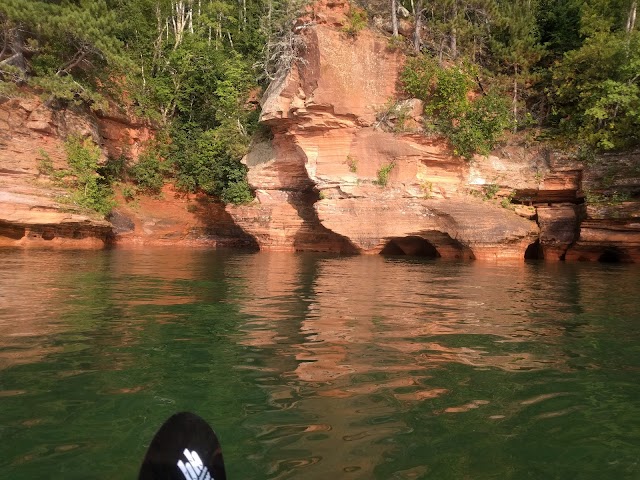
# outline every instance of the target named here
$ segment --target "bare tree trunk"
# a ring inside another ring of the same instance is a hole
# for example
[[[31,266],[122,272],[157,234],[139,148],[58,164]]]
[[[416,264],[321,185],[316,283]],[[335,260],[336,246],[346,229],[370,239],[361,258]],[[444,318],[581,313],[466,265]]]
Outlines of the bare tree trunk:
[[[179,46],[183,39],[185,30],[189,29],[189,32],[193,33],[193,21],[192,12],[193,0],[179,0],[172,4],[172,16],[171,20],[175,37],[174,50]]]
[[[395,38],[399,35],[398,28],[397,7],[397,0],[391,0],[391,6],[392,28],[392,33]]]
[[[56,72],[56,76],[59,77],[69,74],[70,71],[84,61],[87,57],[92,51],[91,47],[87,45],[81,45],[77,51],[71,59]]]
[[[243,12],[243,30],[246,30],[247,18],[247,4],[246,0],[242,0]]]
[[[456,25],[458,14],[458,5],[457,0],[454,0],[452,4],[453,11],[452,12],[452,25],[449,44],[451,58],[453,59],[457,58],[457,30]]]
[[[628,16],[626,26],[626,31],[628,34],[632,32],[635,26],[637,10],[637,0],[634,0],[631,4],[631,5]]]
[[[152,68],[152,76],[155,72],[155,69],[161,55],[162,51],[163,36],[165,32],[165,27],[163,27],[163,21],[159,4],[156,4],[157,37],[154,43],[153,61]]]
[[[517,122],[518,106],[517,102],[518,98],[518,67],[517,63],[514,67],[514,73],[513,96],[513,109],[514,127],[513,132],[516,133],[517,129]]]
[[[450,41],[450,46],[449,44],[451,56],[454,60],[457,56],[457,31],[455,27],[453,27],[451,32]]]
[[[5,42],[0,58],[0,65],[12,66],[16,68],[20,71],[20,78],[25,79],[28,68],[28,64],[25,56],[25,52],[28,48],[25,44],[21,31],[20,24],[4,32]],[[8,49],[12,53],[8,54]]]
[[[266,29],[267,36],[267,40],[265,44],[265,54],[266,62],[268,62],[271,57],[271,47],[273,30],[272,25],[273,27],[272,20],[273,4],[273,0],[268,0],[267,22]],[[265,65],[265,71],[267,68],[265,63]]]
[[[415,28],[414,27],[413,41],[414,50],[417,54],[420,52],[421,42],[422,17],[423,13],[422,6],[422,0],[417,0],[417,2],[414,6]]]
[[[246,15],[247,8],[246,4],[246,0],[238,0],[238,18],[239,28],[245,31],[247,22]]]

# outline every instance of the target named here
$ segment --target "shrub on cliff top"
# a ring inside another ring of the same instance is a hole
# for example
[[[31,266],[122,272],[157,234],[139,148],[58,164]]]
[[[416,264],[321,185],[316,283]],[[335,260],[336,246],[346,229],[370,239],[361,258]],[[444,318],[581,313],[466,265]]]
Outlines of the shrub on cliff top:
[[[471,68],[455,65],[447,67],[439,65],[436,60],[425,56],[421,56],[409,60],[401,73],[401,80],[404,89],[408,94],[425,102],[425,120],[439,132],[447,137],[454,148],[454,153],[469,159],[476,153],[486,154],[492,149],[504,130],[509,127],[511,120],[506,99],[493,92],[485,93],[474,100],[469,98],[469,93],[474,84],[474,73]]]
[[[353,6],[352,5],[347,15],[348,24],[344,25],[342,29],[349,37],[355,38],[362,29],[366,28],[368,20],[366,11],[360,8]]]

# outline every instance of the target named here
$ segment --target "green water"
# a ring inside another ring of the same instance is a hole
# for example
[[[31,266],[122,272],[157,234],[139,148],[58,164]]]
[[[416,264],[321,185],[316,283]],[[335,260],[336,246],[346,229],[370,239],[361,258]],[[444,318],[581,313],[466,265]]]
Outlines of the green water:
[[[503,266],[379,257],[341,257],[266,253],[252,254],[163,249],[140,251],[72,252],[0,250],[0,479],[133,479],[156,428],[174,411],[193,410],[212,424],[220,437],[230,479],[577,479],[639,479],[640,473],[640,271],[637,266],[580,264]]]

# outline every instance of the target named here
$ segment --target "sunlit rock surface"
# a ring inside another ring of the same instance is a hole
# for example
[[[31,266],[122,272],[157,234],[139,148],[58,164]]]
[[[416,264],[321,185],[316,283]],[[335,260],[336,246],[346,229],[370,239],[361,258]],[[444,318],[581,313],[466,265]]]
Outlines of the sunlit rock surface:
[[[239,225],[254,236],[262,249],[314,250],[371,253],[387,252],[458,258],[522,258],[526,249],[537,237],[536,223],[465,192],[472,177],[480,187],[488,182],[473,173],[469,163],[453,156],[443,141],[408,132],[397,134],[381,130],[379,123],[381,115],[397,95],[398,73],[404,61],[403,54],[387,48],[387,38],[364,30],[355,38],[349,38],[339,29],[339,15],[333,14],[331,26],[320,22],[304,31],[307,43],[303,61],[270,87],[263,100],[262,122],[270,126],[274,137],[257,142],[245,160],[249,168],[249,180],[257,190],[256,205],[229,209]],[[413,102],[410,119],[417,123],[421,112],[421,102]],[[388,181],[381,180],[379,172],[387,170]]]
[[[401,52],[388,48],[388,37],[364,29],[354,39],[342,32],[349,5],[342,2],[318,3],[298,25],[306,41],[301,60],[272,83],[262,99],[262,122],[270,127],[271,136],[257,140],[246,158],[250,183],[256,190],[256,201],[248,206],[227,208],[239,226],[254,237],[261,249],[304,250],[421,255],[429,257],[520,260],[526,259],[638,261],[638,239],[637,204],[603,208],[585,208],[583,187],[585,167],[569,155],[562,155],[537,145],[526,138],[512,136],[488,156],[477,156],[469,162],[455,155],[444,139],[419,134],[423,104],[415,99],[406,101],[405,119],[388,114],[389,108],[399,97],[399,73],[405,59]],[[594,169],[592,183],[603,174]]]
[[[257,248],[255,241],[238,227],[220,202],[212,201],[204,195],[183,195],[168,185],[158,197],[140,196],[130,204],[120,196],[118,206],[106,221],[68,202],[69,192],[54,183],[51,177],[42,173],[41,162],[46,159],[54,172],[69,169],[63,144],[69,133],[90,138],[102,148],[103,160],[125,156],[133,163],[153,135],[152,130],[134,118],[118,111],[115,107],[98,115],[69,109],[56,110],[46,107],[38,97],[26,92],[23,97],[0,102],[0,246],[72,248],[102,248],[115,245],[127,245],[247,246]]]

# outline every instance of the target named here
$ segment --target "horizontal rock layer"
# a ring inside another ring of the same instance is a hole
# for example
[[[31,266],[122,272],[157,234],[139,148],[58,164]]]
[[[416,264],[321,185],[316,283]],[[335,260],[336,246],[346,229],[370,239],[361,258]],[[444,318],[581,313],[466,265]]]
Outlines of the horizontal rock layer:
[[[106,222],[68,202],[69,193],[55,184],[48,175],[42,173],[42,161],[46,159],[54,172],[69,169],[64,146],[65,139],[70,133],[90,138],[102,147],[103,159],[125,156],[129,162],[134,162],[153,135],[150,128],[122,114],[114,113],[102,113],[98,116],[88,112],[67,109],[57,110],[46,107],[39,98],[25,92],[23,97],[0,102],[0,246],[75,248],[101,248],[118,245],[168,245],[183,244],[193,246],[246,246],[257,248],[256,242],[234,223],[222,204],[210,201],[205,195],[181,195],[168,184],[159,197],[140,196],[136,201],[129,203],[120,195],[118,199],[119,206]]]
[[[272,137],[256,142],[245,160],[249,170],[249,180],[258,195],[253,205],[227,208],[235,220],[264,249],[337,251],[342,252],[412,254],[458,258],[521,260],[525,258],[596,260],[605,252],[623,261],[638,261],[637,218],[633,210],[616,207],[599,219],[595,209],[585,208],[583,186],[588,183],[583,166],[570,157],[542,148],[519,144],[516,136],[488,156],[466,161],[454,155],[445,140],[410,132],[421,124],[421,101],[408,101],[408,119],[394,119],[389,107],[403,94],[398,90],[399,72],[405,60],[402,53],[388,48],[388,39],[365,29],[354,38],[341,32],[349,6],[343,2],[320,3],[310,14],[302,31],[306,44],[301,61],[273,82],[263,97],[261,121],[272,129]]]

